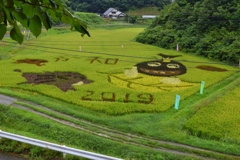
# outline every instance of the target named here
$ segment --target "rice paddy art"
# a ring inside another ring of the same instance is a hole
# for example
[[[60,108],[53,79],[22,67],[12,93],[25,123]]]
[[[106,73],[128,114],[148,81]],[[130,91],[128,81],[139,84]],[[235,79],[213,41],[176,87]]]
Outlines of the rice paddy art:
[[[124,74],[114,74],[108,75],[108,81],[113,84],[121,87],[135,90],[140,91],[150,92],[169,91],[175,91],[191,87],[198,85],[198,83],[194,83],[183,81],[176,77],[177,75],[181,75],[187,73],[187,69],[184,65],[179,62],[171,60],[173,58],[181,56],[182,55],[175,55],[175,56],[163,54],[157,54],[163,57],[161,58],[163,59],[153,61],[141,62],[137,64],[131,68],[128,68],[124,69]]]
[[[195,68],[197,68],[202,70],[211,71],[221,72],[225,72],[228,70],[224,69],[221,68],[208,65],[200,65]]]
[[[60,89],[65,92],[69,90],[75,90],[72,85],[76,84],[77,85],[88,84],[94,82],[92,81],[87,79],[85,76],[78,73],[68,72],[52,72],[54,73],[48,72],[44,72],[46,73],[23,73],[22,76],[26,78],[27,82],[21,83],[22,84],[26,84],[24,83],[31,84],[36,84],[34,85],[41,84],[54,85]]]
[[[27,58],[23,59],[20,59],[15,62],[17,63],[21,63],[34,64],[38,66],[41,66],[48,62],[47,60],[41,59],[32,59]]]
[[[182,64],[176,61],[171,60],[171,58],[173,58],[181,56],[182,55],[176,55],[174,56],[162,54],[161,53],[157,55],[163,56],[162,57],[162,60],[151,61],[143,62],[137,64],[138,72],[150,75],[159,76],[173,76],[178,75],[185,74],[187,71],[186,67]]]
[[[221,64],[210,63],[205,59],[197,58],[183,53],[157,48],[153,46],[148,46],[131,41],[134,36],[130,37],[126,41],[126,36],[113,40],[99,38],[94,40],[82,39],[75,39],[71,41],[71,44],[63,45],[68,35],[70,40],[74,37],[74,33],[69,33],[64,35],[53,36],[50,42],[47,36],[32,42],[36,45],[42,46],[40,53],[36,52],[32,53],[34,46],[28,45],[11,58],[1,60],[2,72],[0,80],[0,84],[5,87],[17,88],[26,91],[35,93],[73,103],[80,107],[107,114],[116,115],[145,112],[163,112],[169,109],[174,105],[174,101],[177,94],[181,95],[181,101],[190,97],[194,94],[199,92],[200,81],[206,81],[206,88],[233,74],[230,67],[225,66]],[[200,64],[202,66],[208,66],[208,70],[199,69]],[[217,71],[219,68],[228,70],[224,72]],[[82,51],[78,51],[80,43],[82,47]],[[107,30],[104,34],[109,33],[113,32]],[[134,34],[130,31],[128,35]],[[124,48],[120,47],[124,43]],[[111,33],[108,37],[112,37]]]

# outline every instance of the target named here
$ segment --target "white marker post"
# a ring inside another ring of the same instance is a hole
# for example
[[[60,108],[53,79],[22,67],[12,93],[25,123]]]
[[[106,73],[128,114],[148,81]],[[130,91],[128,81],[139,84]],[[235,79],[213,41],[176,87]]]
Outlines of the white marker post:
[[[201,83],[200,90],[200,94],[203,94],[204,87],[205,83],[203,80]]]
[[[180,99],[180,95],[176,95],[175,105],[175,109],[178,110],[179,109]]]
[[[29,40],[30,35],[30,31],[28,29],[27,41]]]
[[[177,43],[176,50],[177,51],[179,51],[179,47]]]
[[[122,48],[124,48],[124,45],[122,45]]]
[[[80,53],[82,51],[82,47],[80,45],[79,47]]]

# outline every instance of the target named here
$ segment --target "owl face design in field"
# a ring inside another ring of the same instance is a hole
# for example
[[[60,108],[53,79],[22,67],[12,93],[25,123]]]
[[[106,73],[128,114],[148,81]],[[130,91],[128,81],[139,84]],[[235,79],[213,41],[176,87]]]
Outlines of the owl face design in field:
[[[171,60],[171,58],[178,57],[181,55],[172,56],[161,54],[157,54],[161,56],[162,56],[162,60],[151,61],[143,62],[136,64],[137,68],[139,73],[148,74],[146,75],[161,76],[173,76],[185,74],[187,71],[186,67],[182,64],[179,62]]]
[[[125,88],[132,89],[137,91],[148,92],[171,91],[175,91],[191,87],[198,85],[199,84],[188,82],[186,82],[181,80],[177,77],[175,76],[184,74],[187,72],[187,68],[182,64],[180,62],[174,61],[170,58],[178,57],[182,55],[169,56],[171,55],[158,54],[163,58],[160,60],[155,60],[151,61],[141,62],[135,65],[131,68],[125,68],[124,70],[124,74],[112,74],[108,76],[108,78],[109,82],[117,86]]]

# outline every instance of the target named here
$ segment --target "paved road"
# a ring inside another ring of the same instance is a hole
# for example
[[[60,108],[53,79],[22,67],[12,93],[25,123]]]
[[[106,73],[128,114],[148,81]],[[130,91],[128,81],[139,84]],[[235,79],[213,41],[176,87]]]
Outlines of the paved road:
[[[7,105],[7,106],[12,104],[13,103],[17,101],[17,100],[18,99],[14,98],[0,94],[0,104]]]
[[[27,159],[19,157],[14,156],[10,154],[2,153],[0,151],[0,160],[27,160]]]

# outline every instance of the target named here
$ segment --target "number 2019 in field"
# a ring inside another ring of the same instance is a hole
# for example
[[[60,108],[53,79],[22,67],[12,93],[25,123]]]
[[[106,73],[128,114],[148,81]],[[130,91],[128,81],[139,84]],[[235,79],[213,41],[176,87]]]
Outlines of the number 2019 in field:
[[[146,104],[151,104],[153,102],[154,98],[155,97],[151,94],[147,93],[138,94],[136,98],[132,96],[128,93],[127,92],[124,96],[124,98],[123,102],[125,103],[134,102]],[[117,94],[113,92],[102,92],[100,93],[100,97],[99,101],[103,101],[116,102],[116,98]],[[93,99],[93,95],[96,94],[94,91],[87,91],[85,95],[81,97],[81,100],[88,101],[96,101]]]

